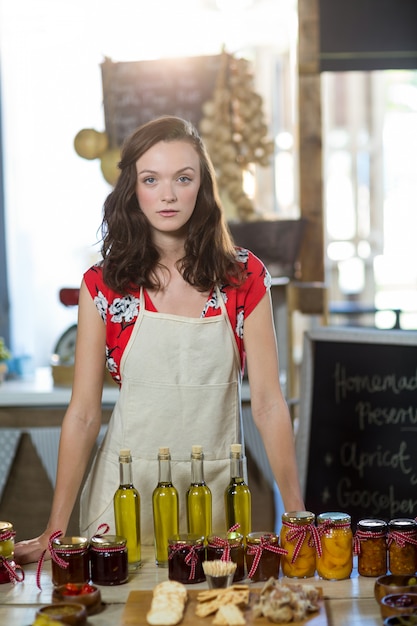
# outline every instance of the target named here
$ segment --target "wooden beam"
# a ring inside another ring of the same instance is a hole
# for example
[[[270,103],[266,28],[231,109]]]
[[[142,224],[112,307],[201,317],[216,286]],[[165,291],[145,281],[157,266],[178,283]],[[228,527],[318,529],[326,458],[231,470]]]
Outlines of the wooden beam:
[[[308,220],[300,252],[301,280],[309,282],[324,282],[324,220],[323,215],[322,134],[321,95],[319,65],[319,0],[298,0],[299,26],[298,60],[299,144],[299,165],[300,205],[301,217]]]

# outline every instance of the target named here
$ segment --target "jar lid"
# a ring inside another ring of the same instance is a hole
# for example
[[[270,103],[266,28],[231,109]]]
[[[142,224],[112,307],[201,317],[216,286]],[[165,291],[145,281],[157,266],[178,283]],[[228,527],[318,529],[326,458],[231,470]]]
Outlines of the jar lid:
[[[351,517],[349,514],[342,512],[325,512],[327,513],[322,513],[317,516],[317,523],[321,524],[327,521],[329,521],[335,524],[351,524]]]
[[[88,539],[84,537],[74,536],[67,536],[53,539],[52,544],[55,549],[62,550],[76,550],[86,548],[88,547]]]
[[[410,518],[396,518],[398,519],[393,519],[389,521],[389,528],[393,530],[403,531],[407,532],[409,531],[413,531],[417,530],[417,523],[414,519]]]
[[[9,522],[4,521],[0,521],[0,534],[7,531],[13,531],[13,525]]]
[[[120,536],[114,535],[96,535],[91,538],[91,546],[102,549],[107,548],[124,548],[126,545],[126,538]]]
[[[296,524],[305,525],[315,522],[315,514],[309,511],[290,511],[282,514],[282,521],[284,522]]]
[[[383,531],[383,532],[387,530],[388,524],[384,520],[378,519],[363,519],[358,522],[357,527],[358,530],[374,532],[380,531],[379,532]]]
[[[213,534],[208,537],[208,543],[211,544],[216,543],[216,539],[221,539],[229,542],[230,543],[242,542],[243,540],[243,535],[240,533],[233,531],[233,532]]]
[[[247,538],[247,543],[254,544],[260,544],[262,539],[267,542],[274,544],[278,542],[278,537],[275,533],[271,532],[252,532],[247,535],[246,540]]]
[[[177,545],[175,546],[184,545],[203,545],[204,541],[204,537],[197,534],[189,534],[183,533],[185,534],[178,534],[174,535],[168,539],[169,545]]]

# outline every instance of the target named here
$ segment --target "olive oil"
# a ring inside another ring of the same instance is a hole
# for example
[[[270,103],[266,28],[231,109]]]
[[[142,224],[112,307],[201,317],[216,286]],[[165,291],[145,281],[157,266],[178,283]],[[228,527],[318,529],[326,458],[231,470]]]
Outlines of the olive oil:
[[[239,524],[239,533],[241,533],[246,541],[246,537],[251,531],[251,494],[249,488],[244,479],[243,466],[242,448],[241,444],[232,444],[230,451],[230,481],[225,491],[224,496],[226,519],[227,528],[229,529],[236,524]]]
[[[165,447],[161,447],[158,452],[159,470],[158,482],[153,492],[152,501],[154,529],[155,556],[157,565],[163,567],[168,567],[168,551],[169,539],[179,533],[179,509],[178,492],[172,482],[171,471],[171,460],[169,448]]]
[[[140,566],[141,558],[140,519],[140,496],[138,490],[133,486],[132,475],[132,459],[130,450],[126,449],[120,451],[119,458],[120,485],[114,495],[113,501],[116,530],[116,535],[126,538],[126,543],[128,555],[128,566],[130,570],[135,570]]]
[[[193,445],[191,456],[191,483],[187,491],[186,496],[187,521],[188,533],[197,535],[206,539],[212,533],[212,496],[211,491],[205,482],[204,475],[204,457],[201,445]]]

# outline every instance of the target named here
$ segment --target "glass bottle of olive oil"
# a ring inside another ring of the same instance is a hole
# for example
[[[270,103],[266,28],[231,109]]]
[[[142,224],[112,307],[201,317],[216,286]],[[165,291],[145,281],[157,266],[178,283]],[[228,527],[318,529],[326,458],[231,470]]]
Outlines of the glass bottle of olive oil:
[[[130,449],[122,449],[119,455],[119,462],[120,484],[113,497],[116,532],[117,535],[126,538],[126,543],[128,555],[128,565],[130,570],[135,570],[140,566],[141,558],[140,517],[140,496],[138,490],[134,487],[132,477],[132,459]]]
[[[179,509],[178,492],[172,482],[171,471],[171,459],[169,447],[160,447],[158,452],[159,470],[158,482],[153,492],[152,499],[154,530],[154,536],[156,565],[163,567],[168,567],[168,543],[170,538],[179,533]]]
[[[186,494],[187,523],[188,533],[198,535],[206,539],[212,533],[212,496],[211,491],[205,482],[204,475],[204,457],[201,445],[193,445],[191,455],[191,482]]]
[[[240,527],[237,531],[242,534],[245,542],[247,536],[251,531],[251,494],[249,488],[244,479],[242,448],[241,444],[232,444],[230,450],[230,482],[225,490],[224,497],[227,527],[228,529],[238,523]]]

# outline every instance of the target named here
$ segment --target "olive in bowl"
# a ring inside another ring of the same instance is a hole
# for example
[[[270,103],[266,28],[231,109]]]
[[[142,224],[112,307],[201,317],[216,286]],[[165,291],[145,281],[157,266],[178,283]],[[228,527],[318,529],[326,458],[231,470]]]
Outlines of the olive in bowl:
[[[53,619],[70,626],[85,626],[87,619],[87,612],[84,605],[75,603],[66,603],[62,602],[44,606],[37,611],[37,616],[46,616]]]
[[[417,579],[415,576],[405,575],[396,575],[388,574],[378,577],[375,582],[374,589],[375,598],[379,602],[385,596],[390,594],[407,593],[417,593]]]
[[[406,614],[410,615],[413,614],[417,614],[417,593],[407,593],[395,593],[384,596],[380,601],[380,606],[382,618],[384,619],[391,616],[400,616]]]
[[[92,615],[97,613],[102,610],[101,594],[100,590],[95,585],[91,585],[87,583],[68,583],[63,585],[58,586],[53,589],[52,598],[52,603],[74,603],[83,605],[86,609],[88,615]]]

